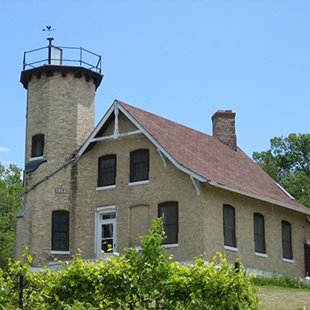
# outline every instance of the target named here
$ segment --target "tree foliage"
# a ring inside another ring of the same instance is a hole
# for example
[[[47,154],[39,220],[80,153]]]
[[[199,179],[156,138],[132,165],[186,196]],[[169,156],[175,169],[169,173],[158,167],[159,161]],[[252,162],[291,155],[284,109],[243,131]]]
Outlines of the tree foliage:
[[[18,278],[23,275],[25,284],[23,304],[23,309],[39,310],[65,309],[69,310],[96,309],[165,309],[169,310],[226,309],[257,309],[257,299],[252,281],[246,274],[242,264],[238,273],[235,269],[220,253],[206,265],[204,259],[198,259],[192,263],[183,265],[168,259],[162,244],[164,236],[162,223],[160,219],[156,219],[148,235],[142,238],[142,250],[128,249],[124,255],[111,256],[107,255],[104,259],[95,261],[83,261],[78,254],[70,264],[63,263],[62,268],[58,271],[47,269],[42,272],[33,273],[29,271],[30,265],[17,262],[11,263],[9,272],[4,273],[0,271],[0,309],[18,309]],[[31,257],[27,259],[31,264]]]
[[[270,140],[271,148],[267,151],[253,153],[253,159],[276,181],[281,185],[297,200],[301,203],[309,207],[310,207],[310,134],[291,134],[287,137],[276,137]]]
[[[22,200],[21,196],[22,194],[23,186],[20,174],[21,170],[15,165],[10,165],[8,169],[0,163],[0,267],[5,269],[9,257],[10,259],[13,255],[14,247],[15,232],[16,220],[16,216],[20,209],[22,204]]]

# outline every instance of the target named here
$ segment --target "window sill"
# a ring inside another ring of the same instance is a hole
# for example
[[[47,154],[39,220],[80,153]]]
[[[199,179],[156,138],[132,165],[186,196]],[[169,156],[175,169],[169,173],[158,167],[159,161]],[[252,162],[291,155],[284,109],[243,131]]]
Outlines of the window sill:
[[[109,186],[96,187],[96,191],[100,191],[112,189],[116,188],[116,185],[107,185]]]
[[[129,181],[128,186],[132,186],[139,185],[148,184],[149,182],[149,180],[142,180],[144,181],[130,182]]]
[[[257,256],[267,258],[268,256],[269,255],[265,253],[255,252],[255,256]]]
[[[171,244],[163,244],[163,247],[166,248],[175,248],[179,247],[179,244],[178,243],[175,243]]]
[[[43,156],[38,156],[36,157],[31,157],[30,156],[29,161],[33,161],[45,159],[44,158]]]
[[[179,244],[178,243],[175,243],[171,244],[163,244],[162,246],[165,248],[175,248],[179,247]],[[134,247],[137,251],[141,251],[142,249],[142,248],[139,244],[138,246],[134,246]]]
[[[238,252],[238,248],[237,247],[233,247],[224,245],[224,249],[227,250],[235,252]]]
[[[51,254],[58,255],[70,255],[70,251],[53,251],[52,249]]]
[[[294,264],[295,263],[294,259],[292,259],[282,258],[282,261],[288,263]]]

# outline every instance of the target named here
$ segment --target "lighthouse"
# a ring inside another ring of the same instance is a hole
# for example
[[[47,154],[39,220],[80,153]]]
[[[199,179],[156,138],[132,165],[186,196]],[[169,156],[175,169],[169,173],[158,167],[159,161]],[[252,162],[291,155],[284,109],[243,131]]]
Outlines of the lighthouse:
[[[95,110],[95,95],[103,77],[101,70],[101,56],[81,47],[63,47],[54,45],[54,37],[48,36],[48,46],[24,52],[23,67],[20,80],[27,93],[26,123],[24,187],[24,205],[17,221],[16,252],[18,258],[27,245],[36,265],[40,265],[40,260],[47,260],[52,257],[71,255],[72,250],[75,241],[70,236],[70,230],[74,222],[74,212],[76,185],[75,179],[76,175],[74,156],[78,149],[91,133],[94,128]]]

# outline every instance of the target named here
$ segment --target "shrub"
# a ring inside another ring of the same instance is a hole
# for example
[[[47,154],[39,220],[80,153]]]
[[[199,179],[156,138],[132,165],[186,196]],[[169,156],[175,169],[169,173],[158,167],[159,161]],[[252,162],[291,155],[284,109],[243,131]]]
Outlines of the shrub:
[[[206,265],[203,259],[196,259],[193,263],[185,265],[173,262],[166,258],[165,250],[162,246],[164,235],[162,221],[157,219],[153,223],[149,235],[141,238],[142,250],[128,249],[126,254],[113,257],[107,256],[104,260],[90,261],[83,261],[80,255],[76,256],[70,264],[63,264],[60,271],[47,270],[39,273],[31,273],[29,262],[22,265],[18,262],[11,263],[7,273],[0,272],[0,304],[9,309],[18,309],[18,280],[20,276],[24,277],[25,285],[24,290],[23,309],[39,310],[66,309],[70,310],[97,309],[195,309],[257,309],[257,299],[253,282],[246,274],[241,263],[240,271],[236,272],[234,265],[230,264],[222,254],[218,254]]]

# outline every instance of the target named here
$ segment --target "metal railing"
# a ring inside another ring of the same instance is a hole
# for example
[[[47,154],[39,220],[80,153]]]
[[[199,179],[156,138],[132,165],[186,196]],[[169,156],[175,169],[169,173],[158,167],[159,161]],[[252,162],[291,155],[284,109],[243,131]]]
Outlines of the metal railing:
[[[48,46],[24,52],[23,63],[23,70],[35,68],[45,65],[52,65],[77,66],[84,67],[97,73],[101,74],[101,55],[96,54],[92,52],[81,47],[60,47],[50,44]]]

